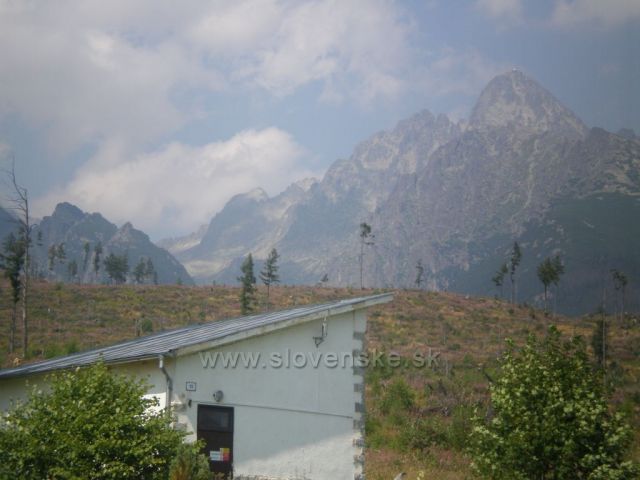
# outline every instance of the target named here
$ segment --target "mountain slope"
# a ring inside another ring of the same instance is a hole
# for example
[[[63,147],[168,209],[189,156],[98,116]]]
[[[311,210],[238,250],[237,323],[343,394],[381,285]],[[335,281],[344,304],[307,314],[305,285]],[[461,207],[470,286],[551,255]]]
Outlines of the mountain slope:
[[[10,233],[15,231],[17,227],[13,217],[8,210],[3,209],[5,208],[0,207],[0,242],[4,241],[7,236]]]
[[[167,251],[153,244],[147,235],[127,223],[120,228],[108,221],[98,213],[85,213],[75,206],[68,203],[59,203],[51,216],[44,217],[34,231],[34,237],[41,240],[34,245],[34,267],[41,275],[58,280],[72,280],[88,283],[101,283],[107,280],[102,261],[111,253],[118,255],[127,254],[131,272],[141,259],[151,259],[156,272],[158,283],[175,283],[179,281],[192,285],[193,280],[181,264]],[[57,258],[51,265],[48,254],[50,246],[64,244],[65,256],[64,262]],[[97,244],[101,244],[103,250],[99,261],[100,267],[97,273],[94,268]],[[78,274],[72,279],[68,267],[74,259],[78,267]],[[88,255],[85,250],[85,244],[89,245]]]
[[[623,265],[629,273],[640,277],[640,249],[624,249],[625,239],[637,211],[635,201],[640,195],[640,143],[627,132],[618,136],[598,128],[590,128],[543,87],[519,71],[511,71],[494,78],[481,93],[468,122],[457,124],[425,111],[399,123],[392,131],[378,133],[359,145],[349,159],[336,161],[321,180],[298,194],[276,216],[264,214],[278,201],[255,192],[234,198],[212,221],[200,244],[176,255],[199,280],[234,281],[241,257],[251,252],[260,260],[273,245],[282,253],[282,280],[289,283],[315,283],[326,274],[335,285],[359,285],[359,224],[364,220],[372,225],[376,244],[365,249],[364,266],[366,286],[413,287],[419,259],[425,267],[425,284],[430,288],[482,294],[492,293],[491,275],[504,260],[514,239],[523,242],[525,260],[520,272],[521,300],[536,301],[541,290],[534,268],[546,256],[559,254],[567,260],[564,303],[558,307],[574,312],[591,310],[602,296],[602,288],[612,289],[602,272]],[[621,212],[591,219],[588,209],[597,207],[596,212]],[[590,236],[582,230],[583,221],[596,223]]]

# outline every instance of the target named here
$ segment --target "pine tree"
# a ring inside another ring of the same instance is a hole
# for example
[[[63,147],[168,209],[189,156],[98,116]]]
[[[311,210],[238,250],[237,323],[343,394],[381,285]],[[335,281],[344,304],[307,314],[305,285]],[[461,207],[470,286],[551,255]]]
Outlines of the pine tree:
[[[564,267],[560,258],[557,254],[554,258],[547,258],[537,267],[537,275],[544,287],[544,303],[545,313],[548,313],[548,290],[550,285],[553,284],[557,287],[560,277],[564,272]]]
[[[105,258],[104,262],[105,270],[111,281],[118,285],[126,282],[126,277],[129,271],[128,258],[127,254],[117,255],[111,253]]]
[[[364,290],[363,275],[364,253],[364,247],[374,245],[372,230],[371,226],[365,222],[360,224],[360,254],[359,258],[360,274],[360,288]]]
[[[424,269],[421,258],[419,259],[416,264],[416,276],[415,283],[418,289],[420,289],[423,279]]]
[[[102,242],[98,241],[94,248],[94,261],[93,259],[94,267],[94,271],[96,278],[96,280],[98,280],[101,261],[101,256],[103,252]]]
[[[67,269],[69,277],[69,281],[73,282],[76,278],[78,271],[78,267],[77,262],[74,258],[68,265]]]
[[[503,298],[503,291],[504,279],[506,275],[509,271],[507,263],[503,263],[492,279],[493,283],[500,289],[500,297]]]
[[[280,256],[275,248],[273,248],[270,253],[264,265],[262,270],[259,275],[261,280],[267,288],[267,299],[266,297],[267,308],[269,308],[270,286],[280,282],[278,271],[279,268],[277,264],[278,260]]]
[[[517,302],[517,292],[516,271],[521,262],[522,258],[522,252],[519,245],[517,241],[514,241],[511,254],[510,264],[510,268],[511,294],[511,303],[514,304]]]
[[[3,250],[0,254],[0,268],[4,271],[4,275],[9,281],[11,289],[12,310],[11,317],[9,339],[9,353],[13,353],[15,346],[17,315],[17,306],[20,300],[22,291],[22,279],[21,275],[25,260],[25,245],[11,232],[3,243]]]
[[[29,205],[29,198],[27,189],[18,183],[15,173],[15,160],[12,159],[11,169],[3,172],[8,178],[10,188],[14,192],[8,196],[9,210],[13,211],[16,215],[16,221],[18,225],[18,231],[17,240],[22,243],[24,250],[24,260],[22,266],[21,294],[22,306],[22,328],[23,332],[22,341],[22,348],[25,356],[27,355],[29,330],[28,325],[28,304],[31,267],[32,269],[30,250],[33,240],[32,235],[36,225],[32,223],[31,212]]]
[[[158,285],[158,275],[151,258],[147,258],[146,267],[146,275],[149,279],[154,285]]]
[[[55,266],[55,262],[57,255],[57,248],[55,244],[54,244],[49,247],[48,252],[48,268],[52,273],[53,271]]]
[[[243,262],[241,267],[242,275],[238,279],[242,286],[241,294],[240,296],[241,310],[242,314],[247,314],[255,310],[255,304],[256,278],[254,274],[254,265],[252,256],[250,253]]]
[[[626,287],[628,283],[628,278],[623,272],[616,269],[612,269],[611,271],[615,292],[616,290],[616,295],[620,294],[620,298],[616,309],[620,311],[621,317],[624,316]]]
[[[134,278],[137,284],[143,284],[147,275],[146,261],[141,257],[139,261],[136,265],[133,271]]]
[[[89,242],[85,242],[83,246],[83,252],[84,250],[83,259],[83,267],[82,269],[85,274],[87,271],[89,257],[91,248]]]
[[[64,242],[57,245],[57,251],[56,255],[60,263],[64,263],[66,259],[66,253],[64,245]]]

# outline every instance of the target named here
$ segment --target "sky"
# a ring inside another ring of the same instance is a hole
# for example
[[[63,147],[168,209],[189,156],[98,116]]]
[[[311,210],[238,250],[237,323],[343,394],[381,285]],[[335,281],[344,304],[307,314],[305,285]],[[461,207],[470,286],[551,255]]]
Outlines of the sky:
[[[130,221],[155,239],[188,234],[207,222],[234,195],[259,187],[274,196],[296,180],[321,176],[335,159],[348,158],[356,145],[379,130],[392,128],[398,121],[424,109],[462,119],[467,117],[480,91],[493,76],[515,67],[533,77],[588,124],[614,131],[624,127],[640,131],[640,0],[308,0],[181,0],[59,0],[0,0],[0,164],[5,168],[14,160],[18,181],[28,189],[35,215],[50,215],[58,201],[68,201],[89,212],[99,212],[118,225]]]

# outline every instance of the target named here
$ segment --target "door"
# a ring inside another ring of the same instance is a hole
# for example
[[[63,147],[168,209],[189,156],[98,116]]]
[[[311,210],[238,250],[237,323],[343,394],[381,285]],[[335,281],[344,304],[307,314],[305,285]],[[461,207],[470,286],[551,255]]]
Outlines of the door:
[[[204,405],[198,405],[197,434],[197,438],[204,440],[204,452],[209,461],[211,471],[215,473],[223,474],[225,478],[231,478],[233,461],[233,444],[234,410],[232,407],[227,407]]]

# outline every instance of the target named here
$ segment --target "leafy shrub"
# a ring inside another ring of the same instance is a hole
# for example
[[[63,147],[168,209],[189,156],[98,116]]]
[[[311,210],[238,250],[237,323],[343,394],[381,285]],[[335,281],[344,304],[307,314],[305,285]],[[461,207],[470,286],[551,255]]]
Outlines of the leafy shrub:
[[[166,412],[155,413],[149,408],[158,402],[141,397],[147,390],[144,383],[122,375],[111,374],[102,363],[91,367],[63,373],[50,377],[50,393],[34,390],[26,403],[18,405],[0,419],[0,479],[38,480],[47,478],[66,479],[112,480],[130,478],[142,478],[150,480],[166,480],[169,465],[182,442],[184,434],[170,428],[171,418]]]
[[[206,455],[199,453],[200,443],[193,444],[183,444],[179,446],[176,456],[171,463],[169,471],[169,480],[208,480],[212,477],[209,469],[209,465]]]
[[[420,451],[426,451],[432,446],[436,445],[443,446],[447,445],[447,428],[443,421],[437,417],[421,417],[410,423],[408,427],[402,430],[401,436],[403,447]]]
[[[389,414],[396,415],[404,413],[415,405],[415,393],[403,378],[397,378],[389,384],[384,392],[380,405],[380,409],[383,414]]]
[[[140,328],[143,333],[149,333],[153,332],[153,323],[151,319],[146,318],[142,320],[140,324]]]
[[[635,478],[637,467],[623,459],[631,439],[631,431],[619,415],[610,414],[602,384],[589,363],[584,342],[580,339],[562,342],[558,331],[553,327],[542,344],[532,336],[519,354],[511,343],[503,359],[502,375],[491,387],[491,398],[494,414],[488,421],[477,417],[472,435],[472,450],[475,458],[474,466],[483,477],[493,479],[526,479],[537,478],[602,480]]]

